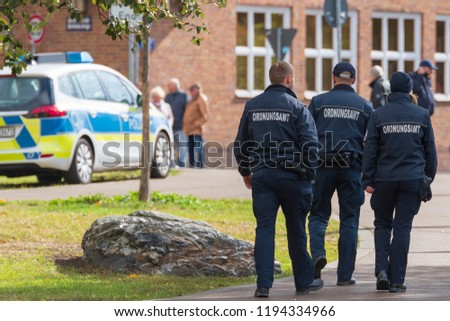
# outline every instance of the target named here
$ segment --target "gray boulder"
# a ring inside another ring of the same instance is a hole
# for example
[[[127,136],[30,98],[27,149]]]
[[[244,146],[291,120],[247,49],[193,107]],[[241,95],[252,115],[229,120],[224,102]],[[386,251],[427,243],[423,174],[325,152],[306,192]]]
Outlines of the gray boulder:
[[[241,241],[219,232],[206,223],[199,221],[194,221],[154,211],[138,211],[126,216],[114,216],[102,218],[95,221],[85,234],[82,241],[82,247],[84,251],[84,259],[96,266],[123,273],[168,274],[187,276],[248,276],[256,274],[253,253],[253,245],[247,242]],[[275,263],[275,273],[282,273],[279,264]]]

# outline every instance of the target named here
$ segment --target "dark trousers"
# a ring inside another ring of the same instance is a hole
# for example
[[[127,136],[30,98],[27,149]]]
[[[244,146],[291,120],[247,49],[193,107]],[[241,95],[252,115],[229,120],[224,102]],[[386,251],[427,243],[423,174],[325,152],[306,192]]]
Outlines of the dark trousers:
[[[186,165],[186,156],[188,149],[188,142],[186,134],[181,130],[180,129],[176,130],[174,128],[174,153],[175,153],[174,157],[175,165],[179,166],[180,167],[185,167]]]
[[[188,139],[189,162],[190,167],[197,168],[203,168],[204,166],[203,144],[202,136],[196,135],[191,135],[187,137],[189,138]]]
[[[371,206],[375,214],[374,227],[376,257],[375,270],[376,274],[383,270],[387,272],[390,278],[391,284],[403,284],[405,279],[410,240],[410,234],[412,227],[413,218],[418,213],[420,206],[419,189],[420,180],[409,180],[405,181],[383,182],[377,183],[371,199]]]
[[[264,168],[256,171],[252,176],[252,187],[253,209],[257,224],[255,245],[254,252],[257,275],[257,286],[271,288],[273,283],[274,267],[275,233],[276,218],[280,204],[285,217],[289,254],[291,259],[296,289],[303,290],[313,281],[312,261],[307,249],[307,240],[305,228],[306,217],[310,209],[312,188],[309,181],[300,180],[298,174],[281,169],[274,169]]]
[[[339,201],[339,215],[340,221],[338,247],[338,257],[337,280],[344,282],[349,281],[352,277],[355,267],[357,245],[360,208],[364,200],[364,192],[361,185],[361,175],[358,170],[350,168],[343,169],[323,168],[317,170],[316,178],[313,187],[313,204],[309,219],[310,246],[313,259],[322,256],[326,256],[325,245],[325,237],[331,213],[331,200],[334,193],[337,190]]]

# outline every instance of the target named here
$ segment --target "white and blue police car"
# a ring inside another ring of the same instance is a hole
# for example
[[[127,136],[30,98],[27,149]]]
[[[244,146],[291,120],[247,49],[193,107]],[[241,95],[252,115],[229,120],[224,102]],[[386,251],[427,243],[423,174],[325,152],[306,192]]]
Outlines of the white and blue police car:
[[[58,183],[63,178],[67,183],[84,184],[91,182],[93,172],[137,168],[141,167],[142,137],[142,103],[141,92],[131,82],[118,72],[108,67],[93,63],[92,57],[86,52],[67,52],[65,53],[43,54],[37,56],[37,62],[32,64],[20,75],[12,75],[8,67],[0,71],[0,175],[10,177],[37,175],[39,182],[46,184]],[[173,138],[172,130],[165,116],[150,106],[150,148],[145,148],[150,152],[152,177],[164,178],[169,174],[172,151],[171,145]]]

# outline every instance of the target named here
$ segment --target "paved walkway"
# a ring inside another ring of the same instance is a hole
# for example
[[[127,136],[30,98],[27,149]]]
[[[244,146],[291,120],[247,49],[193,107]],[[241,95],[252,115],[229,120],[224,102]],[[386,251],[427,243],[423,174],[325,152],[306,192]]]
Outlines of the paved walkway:
[[[368,195],[361,212],[360,229],[360,243],[356,271],[354,275],[357,280],[357,285],[344,288],[336,286],[336,262],[332,262],[324,269],[323,276],[326,286],[320,291],[302,296],[295,295],[292,277],[276,280],[268,300],[285,301],[294,300],[309,301],[313,300],[336,301],[362,300],[367,301],[418,300],[425,301],[429,300],[442,301],[450,301],[450,216],[448,210],[450,198],[450,174],[439,174],[433,185],[434,196],[431,202],[423,204],[417,217],[415,218],[410,249],[409,264],[405,284],[409,287],[405,294],[395,294],[375,290],[373,238],[373,213],[370,208]],[[225,288],[172,299],[176,300],[231,300],[235,301],[256,300],[253,296],[255,285],[251,284],[244,286]],[[337,202],[335,198],[333,209],[338,209]],[[240,196],[248,195],[244,192]],[[229,176],[235,176],[231,172]]]
[[[406,282],[409,290],[404,294],[379,293],[375,289],[373,239],[372,231],[373,221],[373,213],[370,208],[368,195],[361,212],[360,227],[360,244],[355,275],[358,285],[345,288],[335,286],[336,262],[330,263],[323,272],[325,287],[321,291],[303,296],[295,296],[292,278],[277,279],[271,292],[269,300],[325,300],[329,301],[348,300],[450,300],[450,173],[440,173],[433,184],[434,197],[431,202],[422,205],[420,212],[414,221]],[[151,189],[167,193],[191,194],[203,198],[251,198],[251,193],[244,186],[236,170],[205,169],[199,170],[187,169],[180,175],[161,180],[151,180]],[[129,181],[100,183],[85,185],[70,185],[12,190],[0,190],[0,198],[8,200],[33,199],[44,200],[99,193],[110,195],[122,194],[138,189],[139,183],[138,179]],[[182,297],[174,298],[174,300],[253,300],[254,284],[244,286],[227,288]],[[338,202],[334,199],[334,211]]]
[[[184,169],[180,175],[170,176],[165,179],[152,179],[150,182],[150,189],[166,193],[191,194],[199,197],[216,199],[225,198],[251,198],[251,193],[245,188],[239,175],[236,170],[226,169]],[[139,180],[127,180],[125,181],[120,181],[93,183],[86,185],[64,185],[15,189],[0,189],[0,199],[9,200],[49,200],[74,196],[87,195],[101,193],[107,196],[120,195],[139,190]]]

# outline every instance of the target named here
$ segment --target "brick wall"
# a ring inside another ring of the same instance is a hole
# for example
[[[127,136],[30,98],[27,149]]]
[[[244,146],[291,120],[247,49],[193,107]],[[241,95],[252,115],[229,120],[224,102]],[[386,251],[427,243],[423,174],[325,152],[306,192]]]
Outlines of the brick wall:
[[[109,36],[105,35],[105,28],[102,24],[97,9],[91,4],[86,15],[91,16],[92,24],[92,32],[70,31],[66,31],[66,23],[67,15],[64,11],[60,14],[55,14],[49,18],[49,22],[46,26],[44,39],[41,43],[36,45],[36,52],[43,52],[74,51],[87,51],[93,56],[96,63],[104,64],[113,68],[126,75],[128,74],[128,44],[127,39],[113,41]],[[31,51],[31,46],[25,36],[25,28],[19,27],[15,32],[22,40],[26,48]],[[45,11],[41,10],[37,10],[29,14],[38,14],[45,18]]]
[[[152,84],[163,83],[171,76],[179,77],[186,86],[197,79],[203,82],[205,90],[211,101],[211,118],[206,135],[207,140],[217,141],[225,145],[232,141],[236,133],[238,122],[246,100],[234,96],[236,74],[234,49],[235,45],[236,5],[285,6],[291,7],[292,17],[292,26],[299,30],[294,40],[291,53],[291,59],[297,74],[297,83],[295,89],[300,98],[304,98],[303,93],[306,83],[304,72],[305,68],[304,45],[306,41],[305,24],[305,18],[304,9],[320,9],[323,2],[311,0],[304,1],[274,0],[259,1],[253,0],[229,1],[228,8],[224,10],[212,9],[206,11],[206,21],[214,23],[210,26],[211,33],[199,49],[189,45],[186,35],[174,32],[166,35],[163,43],[152,56],[153,64],[151,68],[153,72]],[[357,90],[362,96],[369,98],[370,92],[368,75],[367,71],[371,67],[372,29],[371,20],[373,11],[380,11],[414,13],[422,13],[422,53],[423,57],[433,58],[435,43],[435,28],[434,21],[436,13],[445,14],[450,14],[450,3],[446,1],[416,1],[414,6],[407,0],[391,2],[381,0],[375,1],[368,1],[348,0],[349,8],[358,12],[358,74]],[[433,119],[440,161],[439,168],[443,170],[450,170],[449,148],[450,140],[446,132],[450,121],[450,103],[439,103]],[[171,51],[181,52],[180,56],[175,57],[166,54]],[[161,62],[157,67],[155,61]]]
[[[184,88],[197,81],[203,83],[204,91],[210,101],[210,118],[205,135],[206,141],[216,141],[225,146],[232,142],[235,136],[239,120],[246,100],[235,97],[236,73],[236,5],[281,6],[291,7],[292,27],[298,29],[291,51],[291,60],[297,73],[295,90],[301,99],[306,86],[304,49],[306,40],[304,9],[320,9],[324,1],[310,0],[301,1],[295,0],[229,0],[227,9],[219,9],[213,6],[205,6],[205,21],[209,26],[210,33],[199,48],[190,42],[192,35],[173,29],[169,22],[156,23],[150,32],[156,40],[156,50],[151,54],[150,69],[151,86],[158,85],[165,86],[169,78],[176,77],[180,79]],[[389,1],[381,0],[348,0],[349,9],[358,11],[358,16],[357,91],[367,99],[370,93],[367,70],[371,67],[372,28],[371,19],[373,11],[420,13],[422,17],[422,57],[433,59],[435,44],[435,25],[434,20],[436,14],[450,14],[450,2],[446,0],[420,0],[416,1],[404,0]],[[54,15],[48,26],[43,43],[37,46],[38,51],[87,50],[92,54],[96,62],[107,65],[127,75],[128,71],[128,44],[126,40],[113,41],[106,36],[95,8],[89,7],[89,14],[93,19],[93,32],[65,32],[66,19],[65,15]],[[438,104],[433,120],[440,161],[439,170],[450,170],[450,158],[449,154],[450,136],[447,134],[450,122],[450,102]],[[25,42],[24,30],[16,30],[22,36]]]

